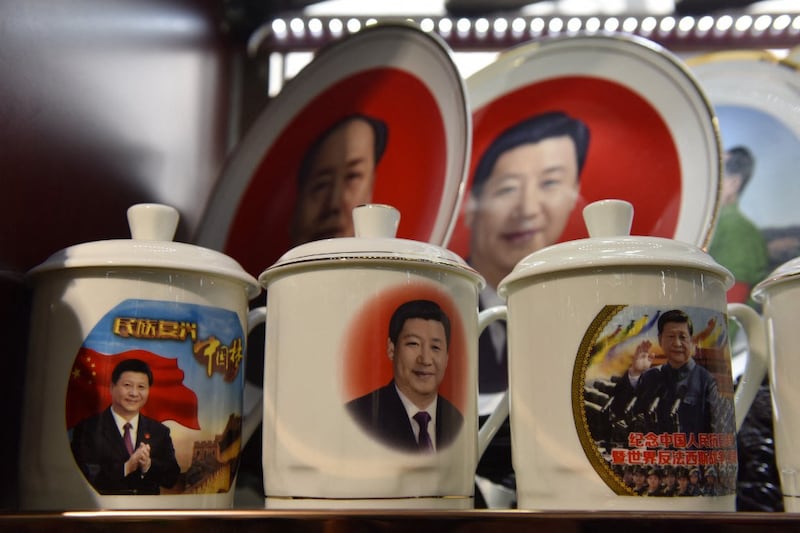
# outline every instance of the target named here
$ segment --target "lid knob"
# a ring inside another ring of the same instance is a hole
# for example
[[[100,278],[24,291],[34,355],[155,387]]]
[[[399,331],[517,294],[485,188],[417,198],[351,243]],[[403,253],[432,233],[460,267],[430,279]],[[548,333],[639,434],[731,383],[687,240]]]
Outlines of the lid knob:
[[[365,204],[353,208],[353,219],[355,232],[355,236],[361,238],[395,238],[400,218],[400,212],[392,206],[379,204]]]
[[[178,211],[173,207],[161,204],[149,203],[132,205],[127,211],[127,215],[132,238],[136,240],[169,241],[173,240],[178,225],[179,215]]]
[[[608,199],[594,202],[586,206],[583,210],[583,217],[590,237],[595,238],[599,238],[619,236],[626,236],[630,234],[633,217],[633,205],[625,200]]]

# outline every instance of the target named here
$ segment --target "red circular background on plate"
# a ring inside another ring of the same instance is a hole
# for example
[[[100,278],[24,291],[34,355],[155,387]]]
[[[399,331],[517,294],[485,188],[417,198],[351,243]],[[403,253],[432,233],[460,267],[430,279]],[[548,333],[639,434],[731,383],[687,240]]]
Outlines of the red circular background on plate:
[[[229,229],[224,252],[234,258],[252,275],[257,276],[273,263],[290,248],[288,229],[296,197],[296,178],[303,154],[317,136],[342,117],[357,112],[376,117],[386,122],[388,131],[386,151],[377,166],[372,202],[389,204],[399,209],[402,214],[397,237],[428,241],[436,222],[444,184],[447,160],[446,134],[442,115],[432,93],[424,83],[412,74],[396,68],[378,68],[359,72],[333,84],[308,103],[288,124],[268,150],[251,177]],[[299,85],[290,83],[285,90],[299,90]],[[283,105],[277,99],[269,105]]]
[[[347,329],[343,349],[343,385],[345,402],[363,395],[387,384],[393,377],[392,363],[387,354],[388,329],[390,318],[399,305],[412,300],[425,299],[435,301],[450,319],[451,327],[450,344],[448,348],[448,365],[439,392],[459,409],[463,415],[466,403],[467,379],[468,374],[467,343],[461,315],[451,297],[439,288],[429,284],[404,285],[381,292],[365,304]]]
[[[586,123],[591,135],[587,157],[580,179],[580,197],[560,240],[565,241],[588,237],[580,212],[585,205],[597,200],[611,198],[627,200],[634,205],[634,217],[631,234],[673,238],[679,215],[682,186],[679,155],[668,127],[657,110],[641,96],[619,83],[593,77],[567,76],[534,83],[508,93],[473,112],[473,143],[467,188],[471,188],[474,171],[480,158],[491,143],[502,131],[527,117],[551,111],[562,111]],[[468,257],[470,233],[463,223],[463,209],[448,247],[463,257]]]

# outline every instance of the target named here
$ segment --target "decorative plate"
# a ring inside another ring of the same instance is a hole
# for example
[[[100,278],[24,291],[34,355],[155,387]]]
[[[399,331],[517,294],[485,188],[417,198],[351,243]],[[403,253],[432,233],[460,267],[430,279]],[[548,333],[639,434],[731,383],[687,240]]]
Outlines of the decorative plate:
[[[477,165],[492,142],[506,129],[526,118],[558,110],[583,122],[590,131],[589,147],[580,177],[579,196],[558,242],[587,237],[581,215],[582,207],[598,199],[615,198],[630,201],[636,209],[631,234],[673,238],[703,247],[707,244],[716,219],[720,192],[720,139],[713,109],[695,78],[683,62],[661,46],[643,38],[619,34],[578,35],[521,45],[501,54],[496,61],[468,78],[467,85],[473,120],[473,140],[468,181],[469,194]],[[450,243],[450,248],[465,257],[469,256],[469,232],[462,214]]]
[[[306,151],[344,117],[356,114],[376,119],[384,124],[385,151],[377,158],[372,195],[358,201],[391,204],[402,212],[397,236],[444,246],[453,231],[466,179],[466,158],[472,138],[464,83],[443,40],[409,24],[375,25],[325,47],[259,115],[229,158],[210,198],[195,239],[198,244],[222,251],[237,260],[249,272],[256,276],[298,243],[292,240],[295,207],[298,199],[298,178]],[[338,205],[328,205],[325,209],[340,209]]]

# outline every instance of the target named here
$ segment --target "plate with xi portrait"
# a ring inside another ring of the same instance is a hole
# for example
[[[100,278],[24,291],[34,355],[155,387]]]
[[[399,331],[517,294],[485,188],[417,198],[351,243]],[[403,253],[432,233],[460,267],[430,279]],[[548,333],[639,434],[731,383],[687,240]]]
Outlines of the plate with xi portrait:
[[[538,217],[543,222],[530,222],[529,230],[513,228],[513,222],[503,222],[506,233],[501,236],[509,256],[508,265],[497,265],[510,271],[515,261],[547,245],[588,237],[581,215],[583,206],[596,200],[614,198],[632,202],[635,212],[631,234],[672,238],[702,247],[707,245],[716,219],[720,193],[720,139],[714,111],[696,79],[683,62],[660,45],[644,38],[625,34],[605,33],[557,37],[519,45],[499,55],[496,61],[466,79],[473,124],[473,139],[464,206],[449,246],[455,252],[474,259],[481,242],[476,230],[482,202],[492,193],[509,198],[508,187],[486,192],[495,175],[525,173],[524,164],[515,171],[507,150],[523,143],[536,143],[555,132],[572,136],[573,153],[566,176],[542,172],[535,186],[505,204],[520,213],[517,219]],[[562,186],[561,202],[541,199],[548,195],[554,199]],[[526,231],[540,235],[526,243]]]
[[[409,24],[375,24],[320,49],[311,63],[298,73],[256,118],[227,161],[210,198],[195,238],[198,244],[220,250],[237,260],[251,274],[258,275],[292,247],[314,240],[353,236],[351,208],[363,203],[391,204],[402,213],[397,236],[442,245],[451,236],[464,188],[466,160],[471,138],[471,123],[468,115],[464,82],[452,60],[444,40]]]

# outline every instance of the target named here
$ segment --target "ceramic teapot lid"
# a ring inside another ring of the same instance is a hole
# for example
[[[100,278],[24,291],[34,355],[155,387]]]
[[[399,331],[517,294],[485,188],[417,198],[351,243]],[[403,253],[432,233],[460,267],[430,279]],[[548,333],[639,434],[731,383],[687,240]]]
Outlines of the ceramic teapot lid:
[[[136,204],[128,209],[127,213],[132,239],[103,240],[71,246],[53,254],[43,263],[28,272],[31,277],[41,273],[67,269],[96,267],[105,268],[153,268],[163,270],[187,271],[205,273],[235,280],[245,285],[248,297],[251,299],[258,295],[261,289],[255,278],[243,270],[235,260],[219,252],[190,244],[173,241],[179,218],[178,210],[170,206],[158,204]]]
[[[766,293],[770,290],[774,289],[777,285],[790,281],[800,279],[800,257],[797,257],[779,266],[765,279],[756,285],[752,292],[752,298],[758,302],[763,303],[766,297]]]
[[[259,280],[264,286],[277,274],[302,267],[336,263],[359,264],[364,263],[387,266],[394,265],[398,262],[413,263],[454,272],[467,276],[481,289],[485,284],[483,277],[456,254],[439,246],[423,242],[395,237],[400,218],[400,212],[392,206],[377,204],[364,204],[353,209],[353,220],[356,237],[331,238],[311,242],[298,246],[287,252],[274,264],[260,275]]]
[[[588,205],[584,208],[583,215],[590,237],[549,246],[531,254],[520,261],[509,275],[500,282],[497,293],[504,297],[508,296],[509,286],[518,281],[545,274],[606,267],[639,266],[666,266],[699,270],[711,273],[724,279],[726,289],[733,285],[734,277],[729,271],[717,263],[706,253],[694,245],[666,238],[629,236],[633,215],[633,206],[628,202],[620,200],[602,200]]]

